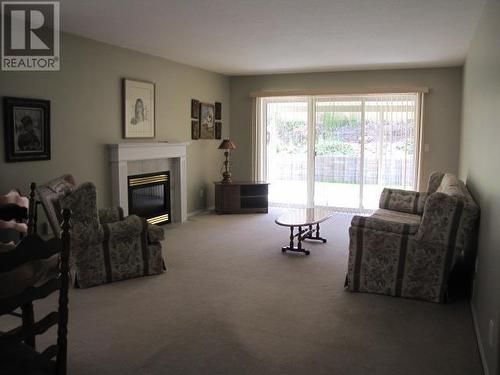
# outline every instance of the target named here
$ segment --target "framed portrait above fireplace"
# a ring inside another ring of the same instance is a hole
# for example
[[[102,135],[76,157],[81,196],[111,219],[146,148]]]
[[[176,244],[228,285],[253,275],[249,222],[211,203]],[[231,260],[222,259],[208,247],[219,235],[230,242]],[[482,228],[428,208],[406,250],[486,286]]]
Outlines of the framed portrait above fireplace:
[[[123,134],[124,138],[155,138],[155,84],[150,82],[137,81],[128,79],[123,79]]]
[[[50,101],[46,100],[6,97],[4,99],[4,123],[5,157],[6,162],[30,161],[41,160],[50,160],[51,156],[50,135]]]

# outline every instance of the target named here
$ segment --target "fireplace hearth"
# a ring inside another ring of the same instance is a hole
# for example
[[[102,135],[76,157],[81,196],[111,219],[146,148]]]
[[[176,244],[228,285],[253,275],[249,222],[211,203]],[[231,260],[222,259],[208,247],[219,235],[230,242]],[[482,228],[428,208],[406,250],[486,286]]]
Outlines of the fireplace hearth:
[[[171,222],[170,191],[170,171],[142,174],[128,176],[128,206],[130,214],[135,214],[146,219],[150,224],[165,224]]]

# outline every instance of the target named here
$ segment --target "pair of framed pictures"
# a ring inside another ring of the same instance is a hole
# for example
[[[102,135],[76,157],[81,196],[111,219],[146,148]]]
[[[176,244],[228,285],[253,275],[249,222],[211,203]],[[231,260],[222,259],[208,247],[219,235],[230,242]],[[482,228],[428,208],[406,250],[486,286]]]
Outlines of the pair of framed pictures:
[[[217,102],[215,104],[201,103],[197,99],[192,99],[191,106],[191,127],[192,139],[221,139],[222,137],[221,107],[221,103]]]
[[[4,97],[4,124],[5,158],[6,162],[32,161],[41,160],[50,160],[51,156],[50,121],[50,101],[46,100],[8,97]]]

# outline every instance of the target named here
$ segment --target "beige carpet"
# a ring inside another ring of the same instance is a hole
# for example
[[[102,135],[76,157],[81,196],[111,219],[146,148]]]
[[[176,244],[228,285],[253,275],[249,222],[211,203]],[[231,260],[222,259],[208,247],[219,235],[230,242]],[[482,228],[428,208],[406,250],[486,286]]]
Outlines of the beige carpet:
[[[70,295],[69,366],[71,375],[192,374],[330,374],[473,375],[482,373],[469,307],[466,301],[443,305],[374,295],[349,293],[343,290],[347,253],[347,230],[351,216],[337,215],[323,226],[323,233],[330,241],[326,244],[307,244],[312,255],[282,255],[280,248],[287,242],[288,230],[273,223],[280,211],[275,210],[266,215],[202,215],[192,218],[187,224],[167,226],[166,257],[168,271],[160,276],[131,280],[84,290],[72,290]]]

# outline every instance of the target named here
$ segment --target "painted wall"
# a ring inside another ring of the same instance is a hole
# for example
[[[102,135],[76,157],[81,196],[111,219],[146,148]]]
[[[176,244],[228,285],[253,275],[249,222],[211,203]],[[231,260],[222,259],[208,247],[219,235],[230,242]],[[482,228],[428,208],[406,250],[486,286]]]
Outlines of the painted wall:
[[[3,130],[0,143],[0,192],[5,192],[13,186],[26,191],[30,181],[43,182],[65,173],[72,173],[78,182],[91,181],[97,186],[99,206],[109,206],[111,201],[111,185],[109,158],[106,144],[140,140],[123,140],[121,106],[122,100],[121,81],[123,77],[154,82],[156,86],[156,141],[189,141],[191,137],[190,122],[190,101],[192,97],[207,102],[222,101],[223,117],[223,136],[229,135],[229,78],[222,75],[171,62],[166,60],[72,35],[63,34],[61,44],[61,72],[0,72],[0,96],[8,96],[47,99],[51,101],[51,120],[52,159],[47,161],[4,163],[4,153]],[[187,159],[188,213],[213,205],[213,181],[221,178],[219,172],[223,157],[218,149],[219,140],[195,140],[188,146]],[[3,112],[0,117],[3,124]]]
[[[331,90],[361,90],[365,88],[417,87],[428,86],[432,91],[426,96],[424,134],[424,142],[429,144],[429,152],[423,154],[421,186],[425,190],[429,173],[435,170],[458,173],[460,114],[462,91],[462,67],[434,69],[411,69],[300,74],[291,74],[231,77],[231,136],[238,148],[233,154],[233,173],[238,179],[251,179],[251,159],[252,133],[251,128],[252,102],[248,94],[253,91],[306,90],[326,91]]]
[[[472,305],[480,347],[488,373],[492,375],[500,373],[499,356],[500,290],[500,232],[498,226],[500,222],[500,180],[499,176],[500,156],[500,0],[488,0],[469,50],[464,70],[463,118],[461,141],[460,164],[460,175],[466,182],[481,207],[481,219],[478,248],[477,267],[475,278]],[[490,330],[490,321],[494,321],[494,325]]]

